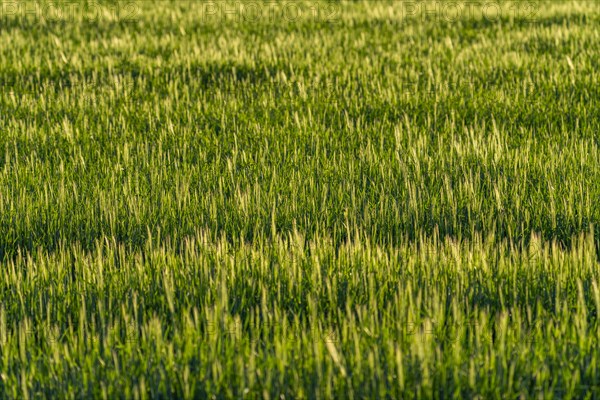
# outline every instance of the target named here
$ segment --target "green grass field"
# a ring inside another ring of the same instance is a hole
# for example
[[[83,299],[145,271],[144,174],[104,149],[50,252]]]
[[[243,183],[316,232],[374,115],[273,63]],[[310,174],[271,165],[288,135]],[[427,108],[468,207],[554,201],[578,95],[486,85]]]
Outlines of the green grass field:
[[[0,398],[51,398],[245,398],[252,399],[471,398],[600,398],[600,4],[592,1],[470,2],[335,1],[229,2],[149,1],[91,3],[0,2]]]

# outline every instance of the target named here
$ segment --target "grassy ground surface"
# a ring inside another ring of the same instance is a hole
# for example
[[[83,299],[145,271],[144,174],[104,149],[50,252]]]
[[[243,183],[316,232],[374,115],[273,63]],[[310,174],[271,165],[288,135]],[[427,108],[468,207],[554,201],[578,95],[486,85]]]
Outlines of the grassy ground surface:
[[[398,1],[282,2],[141,1],[113,3],[1,3],[0,42],[0,396],[14,398],[356,398],[592,398],[600,396],[600,275],[598,249],[600,242],[600,6],[594,2],[411,3]]]

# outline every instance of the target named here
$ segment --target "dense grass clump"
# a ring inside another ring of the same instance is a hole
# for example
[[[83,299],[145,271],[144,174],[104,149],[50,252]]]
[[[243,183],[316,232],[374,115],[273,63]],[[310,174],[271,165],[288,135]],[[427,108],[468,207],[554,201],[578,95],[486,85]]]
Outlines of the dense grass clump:
[[[588,1],[493,2],[449,9],[442,3],[383,1],[288,2],[156,1],[74,3],[58,18],[57,4],[1,3],[0,36],[0,396],[12,398],[487,398],[594,398],[600,394],[599,344],[600,272],[600,6]]]

